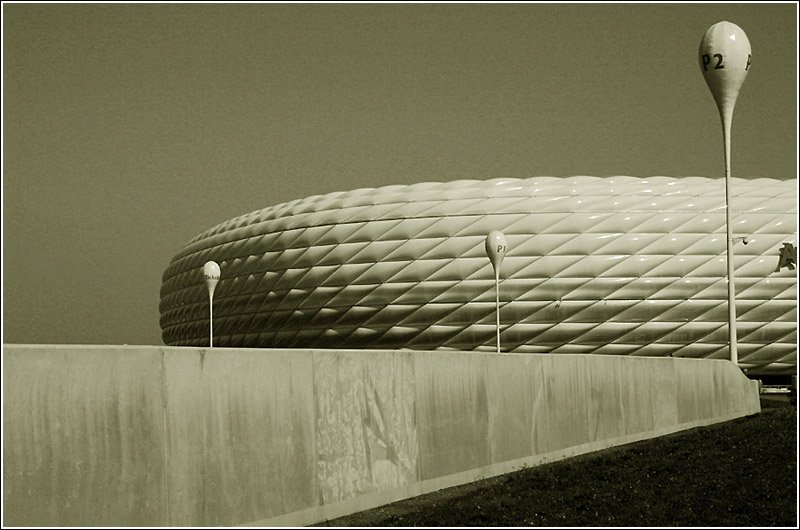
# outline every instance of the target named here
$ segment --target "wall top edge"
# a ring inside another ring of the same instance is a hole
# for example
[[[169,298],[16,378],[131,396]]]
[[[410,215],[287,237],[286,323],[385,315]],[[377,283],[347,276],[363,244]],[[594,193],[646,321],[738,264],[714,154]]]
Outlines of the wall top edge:
[[[49,349],[58,351],[82,349],[87,350],[154,350],[166,352],[185,352],[194,351],[205,354],[212,353],[262,352],[266,353],[323,354],[351,354],[355,355],[386,354],[394,353],[400,354],[448,356],[455,355],[462,355],[492,357],[525,357],[571,359],[584,359],[588,358],[597,359],[646,359],[656,361],[678,361],[729,362],[725,359],[692,358],[684,357],[679,358],[629,355],[561,353],[554,354],[544,353],[500,353],[481,351],[436,350],[391,349],[335,349],[313,348],[225,348],[219,347],[213,348],[190,346],[179,346],[91,344],[33,344],[3,343],[3,350],[36,350]]]

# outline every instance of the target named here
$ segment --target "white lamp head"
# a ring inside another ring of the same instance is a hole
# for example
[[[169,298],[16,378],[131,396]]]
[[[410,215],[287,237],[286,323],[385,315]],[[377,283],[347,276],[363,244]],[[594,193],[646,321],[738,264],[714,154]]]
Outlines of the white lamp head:
[[[213,296],[214,291],[218,282],[220,278],[220,267],[215,261],[209,261],[204,264],[203,268],[203,272],[205,280],[210,296]]]
[[[485,249],[494,269],[496,274],[497,274],[507,251],[507,242],[506,238],[502,232],[495,230],[489,233],[485,241]]]
[[[749,41],[743,30],[735,24],[727,21],[721,21],[711,26],[706,32],[701,41],[699,49],[699,57],[700,67],[706,82],[715,100],[723,120],[730,120],[741,87],[750,68],[752,55]]]

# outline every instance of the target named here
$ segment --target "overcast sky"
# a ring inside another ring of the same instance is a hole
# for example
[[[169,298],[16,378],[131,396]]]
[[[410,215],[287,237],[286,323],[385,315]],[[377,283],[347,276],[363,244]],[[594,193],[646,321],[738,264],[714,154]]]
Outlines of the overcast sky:
[[[193,236],[229,218],[285,201],[338,190],[433,181],[506,177],[600,175],[723,177],[721,128],[715,104],[698,67],[697,48],[706,28],[723,19],[739,25],[750,38],[754,58],[734,113],[732,171],[736,177],[796,178],[797,165],[797,12],[795,4],[557,5],[254,4],[47,5],[5,3],[3,9],[3,341],[7,343],[95,343],[162,344],[158,318],[160,276],[175,253]]]

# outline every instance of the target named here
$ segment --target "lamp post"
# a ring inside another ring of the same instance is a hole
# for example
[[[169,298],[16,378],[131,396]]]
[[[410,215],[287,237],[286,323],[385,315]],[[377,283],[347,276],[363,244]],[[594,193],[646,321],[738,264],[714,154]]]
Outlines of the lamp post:
[[[721,21],[711,26],[703,36],[699,49],[699,61],[704,78],[716,102],[722,123],[723,133],[725,165],[726,229],[729,345],[730,361],[738,365],[736,322],[735,289],[731,204],[732,194],[730,172],[730,143],[732,115],[739,91],[749,70],[752,56],[749,40],[743,30],[731,22]]]
[[[209,347],[213,348],[213,296],[215,289],[220,277],[220,267],[215,261],[209,261],[204,264],[203,271],[206,284],[208,289],[209,297],[209,321],[210,325],[209,332]]]
[[[503,233],[495,230],[490,232],[486,238],[485,243],[485,249],[493,267],[495,274],[496,310],[496,325],[497,347],[497,353],[501,353],[500,344],[500,324],[499,313],[500,309],[499,302],[499,277],[501,264],[507,251],[507,242]]]

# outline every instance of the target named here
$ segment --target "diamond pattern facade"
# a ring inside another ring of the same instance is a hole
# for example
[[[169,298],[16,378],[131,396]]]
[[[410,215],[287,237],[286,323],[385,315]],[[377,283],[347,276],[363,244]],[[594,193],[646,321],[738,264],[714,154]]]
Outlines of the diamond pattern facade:
[[[213,259],[223,270],[214,297],[214,345],[230,347],[495,350],[495,308],[494,275],[483,245],[490,230],[502,230],[510,246],[501,270],[501,340],[504,352],[580,353],[727,358],[727,298],[725,254],[724,180],[703,178],[541,177],[417,184],[333,193],[287,202],[226,221],[194,238],[174,257],[163,276],[160,307],[163,338],[167,345],[208,345],[208,297],[202,274],[203,263]],[[740,365],[755,374],[796,374],[797,326],[797,271],[776,268],[783,243],[796,244],[797,180],[733,179],[733,236],[748,236],[748,244],[735,242],[735,258]]]

